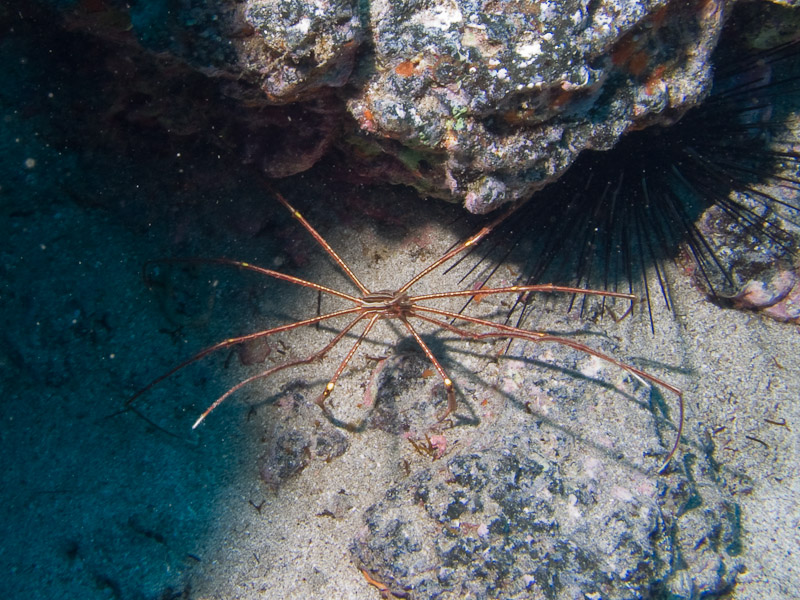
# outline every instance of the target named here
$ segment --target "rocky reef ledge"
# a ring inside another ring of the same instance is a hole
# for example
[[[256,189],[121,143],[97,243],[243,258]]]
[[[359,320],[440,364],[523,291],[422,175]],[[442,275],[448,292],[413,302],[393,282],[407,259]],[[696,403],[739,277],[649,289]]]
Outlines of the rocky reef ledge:
[[[712,68],[710,62],[730,1],[704,0],[678,3],[658,0],[636,2],[572,0],[563,1],[427,0],[357,2],[350,0],[160,0],[128,4],[111,0],[44,0],[39,3],[59,16],[67,27],[97,35],[130,52],[132,62],[150,61],[151,95],[172,98],[187,73],[207,75],[225,103],[199,102],[197,95],[181,109],[183,129],[205,129],[217,143],[237,151],[275,178],[307,170],[325,156],[344,174],[360,181],[408,184],[424,195],[461,203],[471,212],[485,213],[507,202],[528,196],[560,176],[584,149],[610,149],[625,132],[675,120],[702,100],[709,88]],[[175,118],[148,111],[148,118],[161,118],[172,131],[180,131]]]

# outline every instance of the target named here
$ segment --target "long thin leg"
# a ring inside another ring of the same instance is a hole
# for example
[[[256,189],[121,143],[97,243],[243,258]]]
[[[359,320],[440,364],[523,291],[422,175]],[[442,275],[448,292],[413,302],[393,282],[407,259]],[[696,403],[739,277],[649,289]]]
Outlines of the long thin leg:
[[[369,294],[369,291],[361,282],[348,266],[328,243],[301,214],[292,206],[288,202],[280,193],[274,192],[277,198],[303,226],[346,274],[361,292],[365,295]]]
[[[409,322],[403,317],[402,322],[420,346],[439,374],[444,384],[447,395],[448,404],[445,412],[438,420],[439,424],[450,415],[455,409],[457,405],[455,395],[455,391],[453,383],[443,367],[419,334]]]
[[[228,390],[208,407],[201,415],[194,424],[192,428],[196,428],[209,414],[231,395],[243,387],[256,380],[268,377],[279,371],[302,364],[307,364],[323,358],[357,323],[363,319],[365,315],[360,315],[354,319],[333,338],[327,345],[317,352],[307,357],[281,364],[266,370],[248,378],[240,382]]]
[[[218,350],[244,342],[286,331],[299,327],[316,323],[336,317],[355,313],[360,311],[362,307],[354,307],[346,309],[289,324],[233,338],[230,338],[204,349],[176,366],[164,374],[153,380],[127,400],[126,405],[129,405],[156,385],[196,361]]]
[[[482,319],[435,308],[418,306],[413,309],[411,315],[445,328],[445,322],[438,319],[429,318],[419,313],[424,312],[435,314],[449,318],[469,322],[497,330],[493,332],[476,333],[452,326],[448,323],[446,328],[463,336],[479,340],[483,339],[512,337],[537,342],[550,341],[565,345],[602,359],[628,371],[639,377],[657,384],[668,389],[677,395],[682,396],[682,392],[674,386],[651,375],[644,371],[613,358],[579,342],[541,332],[522,330],[509,325],[505,325]]]
[[[150,264],[161,263],[213,264],[230,266],[259,273],[270,277],[313,289],[348,300],[356,304],[361,303],[360,299],[334,289],[309,281],[279,272],[264,268],[244,262],[223,258],[164,258],[160,259],[147,261],[144,266],[145,270]]]
[[[409,297],[408,300],[411,304],[415,304],[420,301],[456,297],[510,293],[514,293],[541,292],[545,293],[552,292],[563,292],[577,294],[588,294],[625,299],[635,301],[637,296],[630,294],[600,290],[596,290],[563,286],[559,286],[551,284],[540,284],[523,286],[519,285],[497,288],[484,288],[477,290],[472,289],[438,293]]]
[[[675,441],[667,457],[657,472],[663,472],[678,449],[682,433],[684,418],[683,392],[674,386],[644,371],[621,361],[581,343],[561,337],[542,333],[522,330],[509,326],[496,323],[443,310],[425,307],[417,307],[412,312],[412,316],[453,332],[462,337],[477,340],[517,338],[535,342],[551,342],[566,346],[585,353],[615,365],[639,378],[668,389],[678,397],[679,405],[679,416]],[[500,331],[478,333],[469,331],[453,325],[446,321],[425,316],[419,312],[427,312],[450,318],[469,322],[495,329]]]
[[[334,389],[339,378],[361,344],[371,330],[374,325],[383,315],[377,313],[372,315],[364,330],[350,349],[345,357],[338,366],[333,376],[329,381],[324,390],[320,395],[315,402],[327,415],[327,410],[324,405],[324,402]],[[367,315],[362,315],[362,318]]]
[[[416,275],[398,290],[397,294],[402,294],[412,287],[412,286],[431,272],[449,260],[473,246],[485,237],[495,228],[520,207],[521,203],[516,203],[509,209],[495,219],[472,236],[454,248],[432,263]]]

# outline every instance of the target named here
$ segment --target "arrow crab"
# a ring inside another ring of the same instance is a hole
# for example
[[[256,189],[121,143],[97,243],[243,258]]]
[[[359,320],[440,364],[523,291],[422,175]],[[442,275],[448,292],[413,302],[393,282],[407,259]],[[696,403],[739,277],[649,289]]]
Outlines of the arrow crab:
[[[441,380],[446,394],[447,406],[436,422],[444,422],[457,408],[456,387],[448,372],[418,331],[417,324],[424,323],[472,342],[509,341],[519,340],[536,343],[552,343],[577,350],[623,369],[642,382],[648,382],[670,391],[677,397],[679,409],[675,440],[659,471],[663,472],[678,449],[682,430],[684,413],[682,393],[678,388],[647,372],[582,343],[566,337],[519,327],[429,305],[433,301],[456,298],[473,299],[499,295],[514,296],[537,293],[585,294],[620,299],[634,302],[637,298],[631,294],[548,284],[507,286],[445,291],[416,295],[411,292],[415,285],[441,267],[474,247],[517,210],[518,205],[513,206],[425,267],[395,290],[370,290],[314,227],[283,196],[276,192],[277,199],[313,238],[358,290],[358,294],[351,294],[298,277],[248,263],[225,258],[197,259],[161,259],[151,262],[198,263],[222,265],[256,273],[344,300],[351,306],[278,326],[221,341],[198,352],[143,387],[128,400],[129,404],[175,373],[214,352],[296,329],[324,323],[342,317],[349,317],[349,321],[321,348],[303,357],[287,360],[244,379],[219,396],[194,422],[194,429],[226,399],[247,385],[293,367],[320,362],[337,346],[348,338],[355,337],[344,357],[332,372],[323,390],[316,399],[316,404],[334,422],[326,401],[336,388],[338,381],[365,340],[379,321],[396,321],[414,339]]]

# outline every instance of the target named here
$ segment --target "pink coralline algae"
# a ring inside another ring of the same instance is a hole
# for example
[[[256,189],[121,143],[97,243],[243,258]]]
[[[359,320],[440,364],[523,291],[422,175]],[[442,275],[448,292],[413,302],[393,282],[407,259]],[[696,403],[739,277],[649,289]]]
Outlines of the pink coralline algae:
[[[757,310],[768,316],[780,321],[787,322],[800,323],[800,272],[796,269],[781,271],[769,281],[750,280],[737,295],[731,298],[732,303],[738,308]]]

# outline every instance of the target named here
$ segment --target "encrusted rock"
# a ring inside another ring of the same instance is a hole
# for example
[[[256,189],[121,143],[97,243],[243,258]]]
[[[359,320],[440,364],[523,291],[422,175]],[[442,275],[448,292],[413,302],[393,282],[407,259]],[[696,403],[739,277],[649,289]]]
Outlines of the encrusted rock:
[[[403,3],[381,0],[366,4],[348,0],[222,0],[138,3],[126,9],[103,3],[82,3],[67,11],[71,25],[145,49],[159,57],[170,56],[198,71],[218,79],[224,92],[240,102],[237,123],[253,122],[247,132],[257,160],[269,175],[281,177],[309,168],[335,144],[346,157],[345,168],[364,180],[410,184],[425,194],[460,202],[473,212],[484,213],[503,203],[528,196],[559,176],[585,148],[609,149],[625,131],[675,119],[702,99],[709,85],[711,65],[708,61],[723,21],[727,0],[670,3],[664,0],[621,3],[614,0],[553,2],[500,2],[493,0],[411,0]],[[274,144],[274,132],[297,125],[299,134],[293,145],[284,133]],[[276,111],[277,105],[297,105],[293,111]]]
[[[309,402],[301,392],[303,385],[299,383],[287,387],[281,395],[276,406],[269,410],[276,412],[273,429],[265,436],[266,451],[260,459],[259,469],[261,478],[269,488],[276,490],[289,479],[298,474],[314,460],[330,461],[344,454],[350,445],[347,437],[339,430],[329,424],[309,417],[317,408]]]
[[[393,178],[439,197],[461,200],[471,212],[484,213],[502,203],[527,196],[561,174],[584,148],[609,149],[622,133],[668,115],[674,117],[700,100],[709,83],[709,56],[721,27],[723,6],[717,1],[677,5],[656,1],[619,4],[615,2],[504,2],[465,0],[457,2],[373,2],[370,15],[375,67],[360,77],[347,105],[360,126],[353,134],[371,148],[361,168],[368,169],[376,154],[389,154],[399,163]],[[377,163],[382,174],[386,174],[385,164]]]
[[[728,306],[757,311],[779,321],[790,322],[800,322],[800,259],[796,256],[797,241],[800,237],[800,227],[788,221],[779,220],[780,227],[769,231],[770,235],[762,235],[760,231],[753,231],[735,226],[732,216],[718,207],[714,207],[706,212],[698,222],[698,229],[712,245],[717,255],[729,267],[725,272],[727,280],[718,272],[712,279],[709,272],[694,271],[694,279],[698,286],[720,303]],[[755,211],[761,208],[751,199],[745,206],[752,206]],[[788,189],[783,189],[783,193],[795,193]],[[725,291],[715,294],[713,289]]]
[[[280,103],[289,102],[315,95],[321,87],[340,87],[346,83],[353,69],[356,53],[363,37],[356,3],[352,0],[313,2],[298,0],[249,0],[244,9],[244,19],[254,33],[239,44],[239,61],[245,73],[257,74],[258,82],[270,101]]]
[[[661,592],[673,598],[694,598],[728,589],[740,567],[735,556],[739,551],[739,507],[723,498],[709,480],[708,466],[689,456],[680,470],[667,478],[611,468],[599,460],[586,459],[581,475],[569,475],[556,463],[537,453],[538,426],[525,427],[496,448],[456,456],[447,461],[447,471],[425,469],[387,492],[383,500],[370,508],[365,515],[366,530],[350,546],[356,563],[393,590],[411,592],[415,598],[590,598],[619,599],[651,597]]]
[[[688,599],[709,596],[729,590],[741,568],[739,506],[723,491],[706,447],[691,443],[688,423],[679,453],[661,475],[658,470],[674,440],[674,426],[665,418],[677,416],[673,403],[655,388],[641,386],[625,375],[614,374],[595,358],[559,346],[558,369],[536,374],[512,360],[503,361],[497,373],[496,397],[480,391],[476,407],[462,402],[452,419],[456,425],[471,417],[479,419],[479,425],[440,430],[450,443],[444,453],[411,452],[414,468],[363,515],[365,526],[349,547],[355,563],[398,595],[417,599],[540,598],[563,600],[578,598],[622,599],[660,597]],[[509,352],[526,361],[547,362],[552,350],[539,345]],[[406,410],[416,410],[410,402],[420,393],[397,390],[397,401]],[[470,398],[469,384],[460,389]]]

